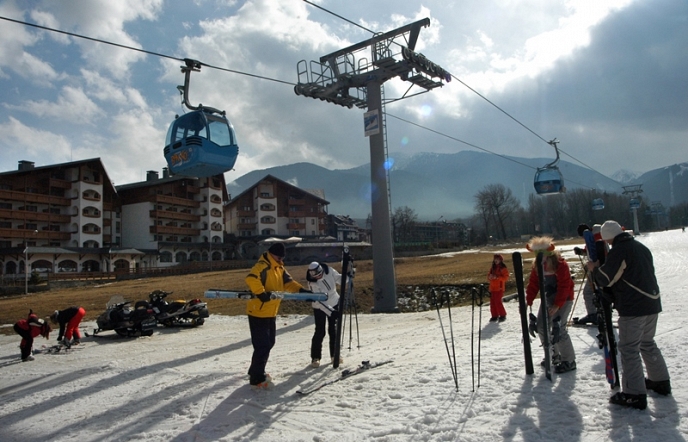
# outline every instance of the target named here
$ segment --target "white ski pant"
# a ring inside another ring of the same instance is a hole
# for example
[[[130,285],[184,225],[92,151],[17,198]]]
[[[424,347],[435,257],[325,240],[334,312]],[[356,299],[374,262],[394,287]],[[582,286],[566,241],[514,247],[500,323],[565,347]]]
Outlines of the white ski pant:
[[[552,336],[552,321],[559,317],[560,338],[558,342],[553,345],[553,357],[558,356],[560,357],[561,362],[575,362],[575,352],[567,330],[567,321],[573,306],[573,301],[567,301],[550,319],[548,326],[550,331],[550,336]],[[541,302],[537,317],[537,330],[542,344],[544,345],[544,325],[543,310],[544,304]],[[548,305],[554,301],[554,296],[547,297]]]
[[[669,380],[669,373],[663,357],[654,340],[658,318],[658,314],[643,316],[627,316],[619,317],[618,322],[619,339],[618,346],[622,368],[622,389],[625,394],[646,394],[643,366],[644,361],[647,378],[655,382]]]

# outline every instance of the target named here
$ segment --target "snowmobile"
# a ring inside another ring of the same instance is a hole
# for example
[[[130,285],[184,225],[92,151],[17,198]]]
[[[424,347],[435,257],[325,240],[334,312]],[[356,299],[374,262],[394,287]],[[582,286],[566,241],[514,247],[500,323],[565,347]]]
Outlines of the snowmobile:
[[[155,290],[149,294],[150,302],[142,301],[137,302],[136,306],[142,306],[147,305],[153,309],[157,321],[161,324],[167,327],[180,326],[191,326],[193,327],[202,325],[209,314],[207,303],[199,299],[183,300],[177,300],[170,302],[166,301],[167,296],[173,293],[160,290]]]
[[[106,305],[106,310],[96,320],[98,328],[94,330],[94,336],[103,331],[114,330],[118,335],[130,337],[147,336],[151,336],[157,325],[157,323],[153,309],[147,306],[138,306],[132,310],[131,305],[131,301],[125,301],[121,295],[115,295],[110,299]]]

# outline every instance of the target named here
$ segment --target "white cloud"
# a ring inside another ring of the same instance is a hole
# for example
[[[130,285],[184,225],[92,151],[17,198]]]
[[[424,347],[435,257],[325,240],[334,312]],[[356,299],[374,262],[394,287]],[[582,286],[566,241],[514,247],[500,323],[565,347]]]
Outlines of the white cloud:
[[[7,159],[20,160],[24,159],[29,160],[40,160],[39,165],[46,165],[60,162],[69,161],[72,149],[72,145],[64,136],[47,131],[27,126],[17,119],[10,117],[6,123],[0,123],[0,130],[3,134],[2,148],[3,156]]]
[[[69,86],[65,86],[62,90],[56,102],[50,102],[45,100],[37,101],[27,101],[22,106],[10,105],[5,105],[8,109],[15,110],[21,110],[40,117],[46,117],[57,120],[63,120],[78,124],[93,124],[97,118],[105,115],[105,112],[96,105],[81,88],[76,88]]]

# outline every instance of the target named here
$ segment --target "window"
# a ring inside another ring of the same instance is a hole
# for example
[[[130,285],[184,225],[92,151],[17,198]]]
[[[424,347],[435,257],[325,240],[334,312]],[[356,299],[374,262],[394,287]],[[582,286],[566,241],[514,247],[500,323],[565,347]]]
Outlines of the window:
[[[172,254],[169,252],[162,252],[160,255],[160,262],[171,263],[172,261]]]

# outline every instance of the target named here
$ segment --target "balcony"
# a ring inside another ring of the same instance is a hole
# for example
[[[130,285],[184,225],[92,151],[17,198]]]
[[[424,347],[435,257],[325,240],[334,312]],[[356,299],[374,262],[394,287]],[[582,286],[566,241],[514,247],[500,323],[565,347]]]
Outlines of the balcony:
[[[200,236],[200,229],[188,228],[168,226],[160,226],[149,226],[149,233],[154,234],[172,235],[193,236]]]
[[[39,230],[36,234],[35,230],[14,229],[0,228],[0,238],[14,239],[19,238],[29,240],[55,240],[66,241],[70,240],[71,236],[70,232],[48,231]]]
[[[71,219],[69,215],[63,215],[19,210],[18,210],[0,209],[0,218],[2,219],[17,220],[38,221],[58,223],[69,223]]]
[[[149,213],[149,217],[157,219],[171,219],[188,221],[195,222],[200,222],[200,216],[189,213],[182,212],[178,212],[163,210],[151,210]]]
[[[46,195],[42,194],[22,192],[20,191],[4,190],[0,190],[0,200],[7,200],[27,202],[60,206],[68,206],[72,203],[69,198]]]
[[[167,195],[155,195],[154,202],[158,204],[170,204],[187,207],[198,208],[200,207],[200,202],[184,198]]]
[[[304,223],[288,223],[287,225],[287,229],[292,230],[302,230],[306,229],[306,224]]]

